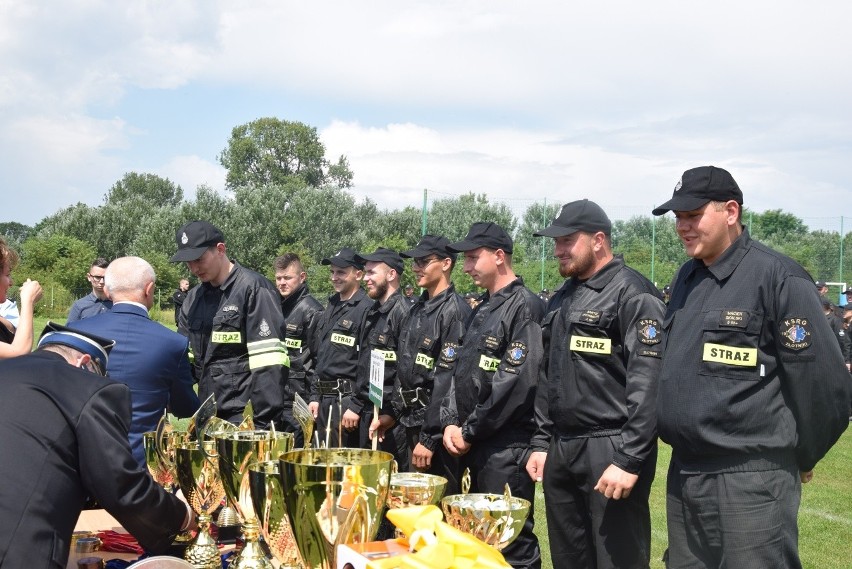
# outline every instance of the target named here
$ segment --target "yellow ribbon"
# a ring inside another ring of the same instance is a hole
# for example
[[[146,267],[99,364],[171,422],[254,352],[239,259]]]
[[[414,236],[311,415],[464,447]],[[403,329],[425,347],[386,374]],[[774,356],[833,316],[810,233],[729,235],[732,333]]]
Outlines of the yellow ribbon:
[[[443,515],[440,509],[433,505],[392,509],[387,512],[388,519],[408,538],[410,549],[417,553],[370,561],[367,565],[367,569],[494,569],[511,568],[500,552],[473,536],[463,532],[443,522]]]

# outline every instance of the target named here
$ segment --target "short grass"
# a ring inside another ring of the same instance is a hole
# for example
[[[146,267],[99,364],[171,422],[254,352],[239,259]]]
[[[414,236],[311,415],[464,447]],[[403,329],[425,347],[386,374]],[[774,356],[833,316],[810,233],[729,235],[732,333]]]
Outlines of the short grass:
[[[852,566],[852,480],[852,429],[848,429],[816,469],[814,479],[803,487],[799,518],[799,546],[803,567],[817,569],[847,569]],[[667,534],[665,512],[665,481],[671,454],[670,446],[660,443],[656,477],[651,491],[650,502],[652,530],[652,548],[651,567],[655,569],[665,569],[661,558],[667,546]],[[543,557],[542,568],[553,569],[549,554],[543,493],[540,484],[537,489],[536,510],[536,532],[541,542]]]
[[[813,481],[803,486],[802,499],[799,515],[799,543],[802,562],[805,568],[836,569],[847,569],[852,566],[852,429],[846,431],[829,453],[817,466]],[[652,549],[651,568],[665,569],[661,559],[667,545],[667,536],[665,512],[665,480],[671,453],[670,447],[661,442],[656,474],[650,497],[652,532]],[[544,569],[554,569],[550,560],[543,493],[539,484],[537,491],[535,514],[536,518],[536,532],[541,542]],[[46,323],[47,318],[35,320],[36,337]]]

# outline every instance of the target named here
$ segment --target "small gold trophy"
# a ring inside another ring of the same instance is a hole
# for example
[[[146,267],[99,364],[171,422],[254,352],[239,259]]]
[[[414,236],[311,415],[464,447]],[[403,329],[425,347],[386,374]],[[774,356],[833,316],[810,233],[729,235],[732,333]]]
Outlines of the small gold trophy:
[[[304,568],[286,512],[283,488],[281,484],[279,462],[275,460],[254,463],[249,466],[249,481],[252,500],[259,525],[265,542],[271,553],[281,564],[281,569],[300,569]]]
[[[259,544],[259,531],[258,522],[253,505],[248,478],[250,464],[259,461],[266,461],[292,449],[293,435],[289,433],[257,430],[216,434],[218,446],[219,468],[225,490],[230,501],[235,507],[242,522],[242,528],[245,539],[243,550],[230,562],[229,569],[272,569],[272,565],[267,559]]]
[[[308,569],[335,569],[336,546],[341,543],[359,543],[374,540],[387,497],[393,458],[390,452],[345,448],[295,450],[281,455],[279,464],[286,508],[301,557]]]
[[[513,497],[506,483],[504,495],[487,493],[473,494],[466,493],[470,487],[470,471],[466,468],[461,481],[463,494],[444,497],[441,502],[446,522],[457,529],[473,535],[482,541],[500,551],[517,538],[529,514],[531,503],[525,499]]]
[[[398,508],[425,505],[438,505],[445,492],[448,480],[440,476],[417,472],[394,472],[391,477],[387,508]]]
[[[216,454],[216,442],[212,440],[184,442],[177,445],[176,452],[176,465],[178,482],[186,500],[198,516],[198,536],[188,547],[185,554],[185,559],[198,569],[218,569],[222,566],[216,542],[209,531],[211,516],[226,495],[219,472],[218,464],[207,457]],[[206,449],[201,449],[202,444]]]

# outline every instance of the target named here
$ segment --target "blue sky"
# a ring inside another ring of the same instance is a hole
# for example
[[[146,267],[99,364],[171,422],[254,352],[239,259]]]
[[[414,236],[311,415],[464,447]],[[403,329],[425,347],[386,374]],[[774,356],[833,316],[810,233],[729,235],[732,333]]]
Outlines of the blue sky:
[[[421,204],[423,187],[439,197],[475,191],[506,202],[519,212],[534,199],[561,203],[584,197],[597,201],[616,219],[644,213],[668,198],[683,169],[709,163],[729,169],[744,190],[746,205],[758,212],[777,207],[794,213],[814,227],[852,213],[849,166],[852,161],[852,48],[847,30],[852,8],[845,2],[733,1],[564,2],[452,1],[295,2],[282,0],[242,2],[188,1],[109,2],[96,0],[0,2],[0,184],[5,202],[0,220],[31,224],[77,201],[98,206],[109,187],[127,171],[151,172],[174,180],[190,198],[200,183],[222,190],[225,173],[216,160],[234,126],[268,115],[316,126],[331,158],[346,155],[355,174],[353,193],[390,209]]]

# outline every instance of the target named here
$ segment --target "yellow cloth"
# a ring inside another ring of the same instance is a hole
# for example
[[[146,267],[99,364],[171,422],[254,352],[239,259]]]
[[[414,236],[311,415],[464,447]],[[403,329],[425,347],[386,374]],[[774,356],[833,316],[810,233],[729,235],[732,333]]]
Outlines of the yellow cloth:
[[[473,536],[460,531],[444,522],[441,510],[433,505],[428,505],[388,510],[387,518],[408,538],[411,549],[417,553],[372,561],[367,564],[368,569],[486,569],[511,568],[500,552]]]

